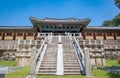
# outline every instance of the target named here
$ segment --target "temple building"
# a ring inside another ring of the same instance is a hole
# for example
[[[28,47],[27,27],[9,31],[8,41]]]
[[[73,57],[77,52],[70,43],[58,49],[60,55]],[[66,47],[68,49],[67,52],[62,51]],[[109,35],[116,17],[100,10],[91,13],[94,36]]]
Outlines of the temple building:
[[[91,19],[87,18],[83,19],[69,18],[64,18],[60,19],[56,18],[48,18],[48,17],[41,19],[33,17],[29,18],[33,26],[0,26],[0,50],[4,51],[3,55],[0,56],[0,60],[11,60],[11,59],[16,61],[16,66],[31,66],[30,60],[35,61],[36,65],[32,67],[36,67],[35,70],[36,74],[41,75],[46,75],[44,74],[53,75],[58,75],[73,74],[73,75],[84,74],[82,75],[89,73],[90,75],[90,66],[104,66],[105,64],[105,59],[117,59],[120,55],[120,27],[108,27],[92,26],[88,26],[89,22],[90,23]],[[37,50],[33,51],[33,47]],[[6,57],[7,52],[9,57]],[[31,59],[31,58],[35,58],[36,59]]]
[[[37,19],[39,18],[30,17],[30,20],[33,25],[34,26],[0,26],[0,40],[19,40],[17,39],[26,40],[30,40],[28,39],[36,40],[36,38],[38,33],[51,33],[51,32],[55,34],[64,34],[68,32],[71,33],[81,33],[81,34],[83,37],[83,39],[106,39],[104,40],[109,39],[120,39],[120,27],[109,27],[87,26],[90,22],[91,20],[89,18],[83,19],[69,18],[61,19],[49,18]]]

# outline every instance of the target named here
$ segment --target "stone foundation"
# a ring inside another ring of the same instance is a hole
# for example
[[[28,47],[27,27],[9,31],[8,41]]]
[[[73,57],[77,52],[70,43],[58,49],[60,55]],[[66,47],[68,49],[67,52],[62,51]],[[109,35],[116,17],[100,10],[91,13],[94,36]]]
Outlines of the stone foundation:
[[[119,58],[120,56],[120,50],[105,50],[105,59],[110,59],[115,60]]]
[[[16,51],[4,51],[1,53],[0,60],[15,60],[16,58],[15,53],[16,55]]]

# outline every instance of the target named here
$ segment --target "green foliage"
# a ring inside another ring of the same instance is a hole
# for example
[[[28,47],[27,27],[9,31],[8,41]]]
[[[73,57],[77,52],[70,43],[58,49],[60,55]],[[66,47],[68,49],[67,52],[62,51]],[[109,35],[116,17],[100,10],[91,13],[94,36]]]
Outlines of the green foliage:
[[[14,67],[16,63],[14,62],[16,61],[0,61],[0,66],[3,66]]]
[[[102,25],[103,26],[120,26],[120,13],[111,20],[105,20]],[[114,0],[115,5],[120,9],[120,0]]]
[[[111,20],[113,25],[115,26],[119,26],[120,24],[120,14],[116,15],[118,16],[114,16],[116,17]]]
[[[111,20],[107,20],[103,22],[102,26],[120,26],[120,13],[116,16],[114,16],[116,17]]]
[[[102,26],[112,26],[112,24],[111,20],[107,20],[103,22]]]
[[[5,75],[5,78],[26,78],[26,76],[27,76],[29,71],[28,67],[23,67],[23,68],[17,71],[9,73]]]
[[[119,9],[120,7],[120,0],[114,0],[115,4]]]

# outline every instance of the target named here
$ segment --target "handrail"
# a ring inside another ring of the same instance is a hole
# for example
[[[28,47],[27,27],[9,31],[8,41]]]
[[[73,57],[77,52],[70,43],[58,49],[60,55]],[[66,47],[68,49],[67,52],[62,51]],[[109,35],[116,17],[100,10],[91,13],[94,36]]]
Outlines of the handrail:
[[[40,60],[42,58],[41,55],[45,46],[45,43],[47,39],[47,38],[46,36],[41,46],[40,45],[40,49],[39,49],[37,54],[36,55],[36,74],[38,72],[40,64],[41,63]]]
[[[78,60],[79,58],[79,63],[81,66],[82,74],[85,74],[85,69],[84,58],[84,54],[79,45],[75,37],[74,38],[74,43],[73,44],[77,54]]]
[[[71,41],[73,45],[76,53],[77,55],[77,59],[78,57],[79,63],[81,68],[82,74],[85,74],[85,69],[84,58],[84,54],[79,45],[75,37],[73,39],[71,35],[68,35],[68,36],[70,40],[70,43]]]

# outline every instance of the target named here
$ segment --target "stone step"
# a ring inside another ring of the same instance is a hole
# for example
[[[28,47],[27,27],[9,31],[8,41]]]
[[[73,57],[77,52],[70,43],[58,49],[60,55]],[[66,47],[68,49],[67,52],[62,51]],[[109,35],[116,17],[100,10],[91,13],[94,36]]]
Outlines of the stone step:
[[[78,64],[79,66],[79,62],[64,62],[64,66],[66,64]]]
[[[45,65],[43,66],[47,65],[45,66],[50,65],[50,66],[53,65],[57,65],[57,63],[52,63],[54,64],[50,63],[43,63],[40,65]]]
[[[37,73],[37,75],[56,75],[56,71],[55,73]]]
[[[68,60],[67,62],[67,60],[62,63],[80,63],[77,61],[70,61]]]
[[[80,72],[64,72],[64,75],[80,75],[82,73]]]
[[[51,63],[56,64],[58,62],[53,61],[51,62],[47,61],[43,61],[42,64],[53,64]]]
[[[39,70],[38,73],[56,73],[56,70]]]
[[[50,58],[45,58],[42,60],[57,60],[57,58],[53,58],[49,59]]]
[[[81,70],[80,67],[64,67],[64,70]]]
[[[56,67],[40,67],[39,70],[56,70]]]
[[[79,61],[77,60],[64,60],[63,63],[79,63]]]
[[[42,60],[42,62],[58,62],[55,60]]]
[[[50,58],[45,58],[42,60],[56,60],[57,62],[57,58],[48,59]]]
[[[42,62],[53,62],[53,63],[58,61],[54,60],[42,60]]]
[[[80,72],[82,70],[78,69],[76,70],[70,69],[72,70],[66,70],[65,68],[64,72]]]
[[[64,64],[64,67],[70,67],[68,66],[73,67],[77,67],[75,66],[80,67],[80,65],[77,65],[73,64],[75,65],[71,64]]]
[[[41,67],[46,67],[44,66],[49,67],[53,67],[58,65],[56,64],[41,64]]]
[[[70,60],[68,59],[73,60],[78,60],[76,56],[76,58],[68,57],[64,57],[63,60]]]
[[[64,61],[78,61],[78,59],[74,59],[70,58],[72,59],[69,58],[65,59],[63,58]]]

